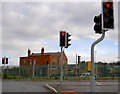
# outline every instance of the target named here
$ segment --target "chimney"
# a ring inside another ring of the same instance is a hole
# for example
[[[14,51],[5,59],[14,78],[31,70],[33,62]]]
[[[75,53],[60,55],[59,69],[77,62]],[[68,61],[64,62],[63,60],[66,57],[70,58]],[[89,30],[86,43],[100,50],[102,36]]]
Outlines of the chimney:
[[[45,55],[44,54],[44,47],[42,47],[41,52],[41,56]]]
[[[28,58],[31,54],[31,51],[32,50],[28,49]]]

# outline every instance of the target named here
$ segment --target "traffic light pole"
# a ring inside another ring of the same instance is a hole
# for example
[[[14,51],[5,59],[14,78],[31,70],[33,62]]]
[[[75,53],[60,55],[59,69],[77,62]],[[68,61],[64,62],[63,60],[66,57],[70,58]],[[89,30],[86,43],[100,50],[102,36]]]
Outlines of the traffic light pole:
[[[76,79],[77,77],[77,53],[76,55]]]
[[[60,69],[61,67],[60,72],[60,85],[64,84],[63,83],[63,62],[62,51],[63,47],[61,47],[61,65]]]
[[[95,92],[95,82],[94,69],[94,48],[96,44],[97,44],[104,39],[105,35],[105,30],[102,30],[102,36],[92,44],[91,49],[91,72],[90,83],[90,87],[91,93],[94,92]]]
[[[5,68],[6,60],[6,56],[3,58],[5,58],[4,65]]]

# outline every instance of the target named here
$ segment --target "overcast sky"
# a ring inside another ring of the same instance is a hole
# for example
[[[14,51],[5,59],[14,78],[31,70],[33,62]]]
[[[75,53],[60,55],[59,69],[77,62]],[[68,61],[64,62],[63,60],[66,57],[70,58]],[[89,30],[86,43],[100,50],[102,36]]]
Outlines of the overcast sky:
[[[1,57],[6,56],[9,58],[9,65],[18,65],[19,63],[19,57],[26,56],[27,56],[27,49],[31,49],[32,53],[38,53],[40,52],[42,47],[46,48],[45,49],[45,52],[56,52],[60,51],[59,42],[59,32],[62,30],[69,32],[72,36],[70,37],[71,39],[71,46],[68,47],[70,48],[64,49],[64,50],[68,58],[68,63],[71,64],[75,63],[76,58],[76,54],[80,55],[81,57],[81,61],[86,60],[84,61],[89,61],[90,59],[90,54],[91,44],[102,35],[98,34],[95,34],[95,32],[93,29],[94,23],[93,18],[94,20],[94,16],[99,15],[101,12],[101,3],[99,2],[3,2],[2,5],[2,53]],[[96,44],[95,51],[96,51],[95,55],[95,59],[98,63],[98,61],[109,62],[117,61],[118,53],[118,22],[118,8],[117,1],[114,5],[115,28],[116,29],[107,31],[106,34],[105,39],[97,45]]]

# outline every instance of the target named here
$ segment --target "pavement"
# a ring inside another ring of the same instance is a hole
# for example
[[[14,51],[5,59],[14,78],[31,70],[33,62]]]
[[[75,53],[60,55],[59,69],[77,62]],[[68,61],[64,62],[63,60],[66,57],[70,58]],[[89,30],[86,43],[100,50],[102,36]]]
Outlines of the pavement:
[[[3,80],[2,83],[2,92],[51,92],[51,90],[47,89],[45,86],[46,83],[41,81],[35,81],[29,80],[31,81],[26,80],[22,81],[23,80],[16,81],[18,80]]]

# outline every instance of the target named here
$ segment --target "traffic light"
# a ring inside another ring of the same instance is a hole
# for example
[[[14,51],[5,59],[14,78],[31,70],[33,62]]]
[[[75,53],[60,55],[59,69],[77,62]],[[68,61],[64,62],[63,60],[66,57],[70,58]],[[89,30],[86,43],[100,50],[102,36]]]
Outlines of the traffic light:
[[[72,44],[68,44],[70,43],[68,42],[72,40],[68,38],[71,36],[69,33],[66,33],[66,37],[65,48],[69,48],[67,47],[71,45]]]
[[[65,47],[65,40],[66,32],[64,31],[60,31],[60,47]]]
[[[8,64],[8,58],[6,58],[6,64]]]
[[[95,23],[94,27],[95,33],[97,33],[101,34],[102,32],[102,14],[99,15],[94,17],[94,21]]]
[[[80,63],[80,57],[82,57],[78,55],[78,63]]]
[[[2,58],[2,64],[5,64],[5,58]]]
[[[102,8],[103,6],[102,10],[103,9],[102,13],[103,11],[103,28],[113,29],[114,27],[114,15],[113,11],[114,13],[113,8],[113,1],[111,0],[106,1],[108,2],[102,2]]]

